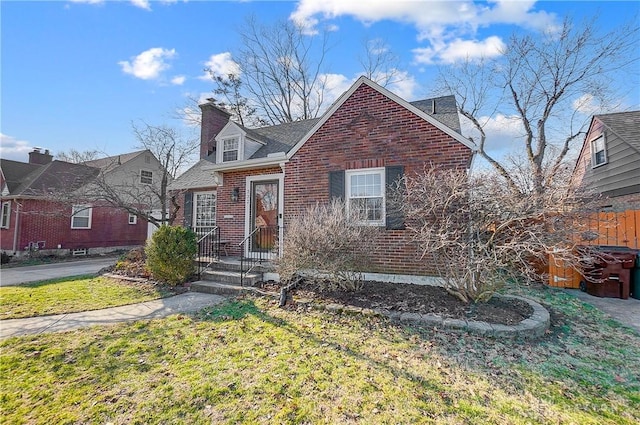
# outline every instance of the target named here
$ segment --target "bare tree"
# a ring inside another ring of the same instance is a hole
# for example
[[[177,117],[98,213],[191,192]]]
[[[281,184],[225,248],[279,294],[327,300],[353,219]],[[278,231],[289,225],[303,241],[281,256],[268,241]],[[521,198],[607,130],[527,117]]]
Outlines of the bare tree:
[[[541,194],[531,191],[522,196],[513,196],[513,192],[494,174],[478,175],[470,179],[465,171],[435,169],[426,167],[423,172],[405,177],[402,190],[396,192],[395,201],[407,217],[406,226],[420,249],[421,258],[433,264],[445,288],[464,302],[487,300],[510,279],[517,281],[540,279],[540,266],[546,264],[549,253],[568,264],[578,266],[585,252],[577,253],[576,246],[583,242],[582,237],[588,222],[585,218],[593,211],[585,200],[576,196],[566,185],[547,190]]]
[[[390,50],[388,45],[379,37],[374,39],[366,39],[364,42],[364,55],[359,56],[359,62],[363,69],[365,76],[380,85],[386,87],[399,81],[402,74],[399,70],[399,57]]]
[[[225,76],[216,75],[210,70],[208,70],[215,85],[213,92],[216,97],[213,99],[215,104],[221,108],[230,112],[234,121],[244,126],[256,127],[265,124],[257,115],[257,110],[253,102],[244,95],[243,84],[239,76],[232,74]]]
[[[71,149],[67,152],[60,152],[56,155],[56,159],[67,162],[71,163],[80,164],[89,161],[97,159],[100,155],[100,151],[96,150],[79,151],[75,149]]]
[[[96,158],[99,154],[95,151],[79,152],[74,150],[57,156],[85,165],[98,171],[80,187],[67,186],[69,190],[56,192],[54,200],[68,204],[96,203],[124,210],[159,227],[163,224],[173,224],[180,207],[176,193],[168,192],[168,186],[172,179],[187,165],[193,160],[199,146],[197,139],[185,139],[175,129],[165,126],[155,126],[144,123],[137,125],[132,122],[132,130],[138,142],[138,148],[147,150],[159,160],[159,166],[151,171],[148,181],[144,181],[139,166],[133,167],[121,166],[121,156]],[[154,210],[160,210],[160,218],[154,214]]]
[[[169,196],[168,187],[171,180],[176,177],[183,168],[194,160],[199,148],[199,139],[184,138],[173,128],[164,125],[154,126],[143,122],[140,126],[132,123],[132,131],[138,142],[138,147],[149,150],[159,160],[163,171],[159,187],[153,187],[154,194],[160,202],[161,218],[159,223],[154,219],[149,221],[156,225],[164,223],[172,224],[180,207],[175,196]],[[171,209],[168,204],[169,200],[173,204]]]
[[[317,117],[323,111],[326,80],[323,68],[328,47],[326,31],[318,36],[307,36],[301,27],[290,21],[281,21],[269,26],[259,23],[254,16],[249,16],[240,30],[241,45],[238,55],[234,57],[242,72],[241,78],[250,98],[256,102],[255,107],[259,116],[272,124],[276,124]]]
[[[585,96],[593,96],[602,100],[611,99],[614,88],[610,86],[609,73],[623,70],[638,62],[638,24],[633,23],[605,34],[598,34],[595,20],[577,25],[570,19],[566,19],[559,27],[551,29],[540,38],[516,34],[511,37],[501,57],[467,62],[442,69],[440,80],[445,91],[456,94],[461,115],[470,121],[479,134],[478,153],[499,173],[514,192],[522,191],[502,160],[488,153],[486,127],[490,119],[499,114],[517,117],[523,128],[521,152],[526,159],[531,176],[531,187],[525,189],[541,193],[554,182],[554,176],[563,166],[572,145],[584,133],[585,119],[578,114],[573,103]],[[558,148],[551,154],[551,147]]]

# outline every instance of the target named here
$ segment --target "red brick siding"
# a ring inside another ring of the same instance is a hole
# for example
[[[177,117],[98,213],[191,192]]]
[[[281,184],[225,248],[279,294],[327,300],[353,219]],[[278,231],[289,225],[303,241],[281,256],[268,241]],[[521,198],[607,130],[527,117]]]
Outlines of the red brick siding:
[[[204,104],[200,106],[202,112],[201,129],[200,158],[204,158],[207,156],[207,152],[215,149],[215,137],[226,124],[228,123],[230,115],[210,104]]]
[[[328,172],[348,169],[402,165],[407,176],[421,171],[425,165],[448,167],[463,169],[468,167],[472,156],[470,149],[403,107],[366,85],[361,85],[305,144],[285,166],[285,205],[284,209],[285,225],[290,217],[299,213],[316,202],[327,202],[329,198]],[[417,251],[412,245],[408,231],[383,231],[377,243],[378,249],[371,271],[386,273],[421,274],[434,272],[427,260],[420,260]]]
[[[104,248],[122,246],[133,246],[144,245],[147,233],[147,221],[139,219],[136,225],[128,225],[128,212],[108,207],[93,206],[91,229],[71,229],[71,207],[59,205],[46,201],[29,199],[19,201],[21,205],[19,216],[19,228],[17,250],[22,251],[32,242],[44,242],[44,249],[57,249],[58,245],[63,249],[90,248]],[[3,229],[1,234],[2,238],[1,246],[3,250],[12,251],[15,225],[17,201],[12,200],[11,225],[9,229]]]

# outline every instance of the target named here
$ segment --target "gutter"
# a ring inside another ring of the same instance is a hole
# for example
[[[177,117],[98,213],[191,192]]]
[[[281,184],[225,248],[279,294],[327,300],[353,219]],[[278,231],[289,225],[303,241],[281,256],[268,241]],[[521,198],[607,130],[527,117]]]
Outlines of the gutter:
[[[278,152],[263,158],[259,158],[242,161],[235,163],[226,163],[207,165],[203,166],[201,170],[212,171],[230,171],[243,170],[253,168],[269,166],[278,166],[288,161],[286,154],[282,152]]]

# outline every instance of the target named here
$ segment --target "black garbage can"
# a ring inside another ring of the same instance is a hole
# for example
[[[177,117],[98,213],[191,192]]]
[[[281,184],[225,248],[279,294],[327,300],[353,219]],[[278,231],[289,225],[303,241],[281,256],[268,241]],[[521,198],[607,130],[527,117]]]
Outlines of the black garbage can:
[[[631,269],[630,290],[630,297],[640,300],[640,250],[636,250],[636,258],[634,267]]]

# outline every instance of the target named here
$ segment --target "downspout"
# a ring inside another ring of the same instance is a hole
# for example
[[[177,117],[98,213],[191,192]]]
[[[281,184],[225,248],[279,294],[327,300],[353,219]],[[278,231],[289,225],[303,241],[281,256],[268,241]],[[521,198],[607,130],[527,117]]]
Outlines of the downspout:
[[[19,232],[20,212],[20,208],[21,204],[18,202],[16,202],[16,212],[14,226],[13,248],[13,254],[15,255],[17,251],[18,237]]]

